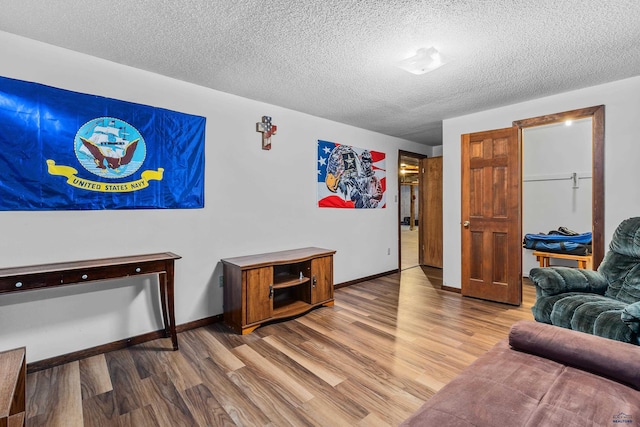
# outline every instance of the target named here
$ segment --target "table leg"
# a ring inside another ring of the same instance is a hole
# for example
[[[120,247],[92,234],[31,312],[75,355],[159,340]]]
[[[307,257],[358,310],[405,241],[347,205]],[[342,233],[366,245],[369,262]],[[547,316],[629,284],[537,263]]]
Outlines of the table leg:
[[[169,337],[170,335],[169,325],[170,321],[168,318],[167,309],[167,300],[166,296],[167,290],[166,284],[167,280],[167,276],[166,272],[161,272],[158,277],[160,289],[160,295],[162,314],[163,322],[165,333],[165,337]]]
[[[171,337],[173,349],[178,351],[178,344],[175,324],[174,301],[174,264],[173,261],[167,263],[166,272],[160,273],[159,277],[162,309],[164,323],[165,325],[165,334]]]

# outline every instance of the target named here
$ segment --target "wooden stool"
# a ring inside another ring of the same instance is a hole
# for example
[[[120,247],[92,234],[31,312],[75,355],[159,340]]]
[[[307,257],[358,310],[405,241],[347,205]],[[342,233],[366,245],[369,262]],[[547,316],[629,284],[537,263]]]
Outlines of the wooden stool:
[[[0,426],[25,426],[25,404],[26,362],[25,347],[7,351],[0,352]]]
[[[578,262],[578,268],[591,270],[593,265],[592,262],[592,255],[578,255],[555,253],[546,252],[538,251],[534,251],[533,254],[536,257],[540,264],[540,267],[549,267],[550,258],[574,260]]]

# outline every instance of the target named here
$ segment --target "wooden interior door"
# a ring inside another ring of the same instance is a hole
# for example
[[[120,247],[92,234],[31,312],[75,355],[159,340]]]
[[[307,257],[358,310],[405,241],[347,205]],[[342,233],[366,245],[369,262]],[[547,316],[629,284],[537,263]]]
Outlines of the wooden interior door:
[[[520,155],[518,139],[518,127],[462,135],[462,216],[461,220],[462,234],[462,295],[517,305],[522,301],[521,244],[520,186],[521,188]]]
[[[422,201],[420,213],[421,212],[419,224],[420,240],[420,264],[425,265],[442,268],[443,264],[443,207],[442,196],[443,192],[442,173],[442,157],[422,158],[420,164],[420,180],[419,187],[420,191],[419,200]]]

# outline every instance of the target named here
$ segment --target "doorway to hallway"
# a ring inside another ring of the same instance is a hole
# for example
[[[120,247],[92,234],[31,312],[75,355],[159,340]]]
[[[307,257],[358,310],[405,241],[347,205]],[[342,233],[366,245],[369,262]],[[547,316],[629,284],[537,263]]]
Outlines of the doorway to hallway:
[[[420,192],[420,160],[426,156],[418,154],[401,151],[399,157],[399,174],[398,178],[399,186],[399,218],[399,262],[400,270],[414,267],[419,265],[419,228],[420,200],[419,196]]]

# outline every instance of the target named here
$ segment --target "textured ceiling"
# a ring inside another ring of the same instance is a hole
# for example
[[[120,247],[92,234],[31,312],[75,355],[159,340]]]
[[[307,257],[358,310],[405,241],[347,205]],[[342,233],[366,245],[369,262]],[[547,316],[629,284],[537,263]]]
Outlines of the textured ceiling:
[[[440,145],[443,119],[620,79],[640,75],[640,3],[636,0],[587,1],[583,0],[363,0],[54,0],[0,0],[0,30],[211,88],[425,144]],[[396,62],[413,55],[418,48],[436,46],[451,62],[425,75],[413,75],[394,66]]]

